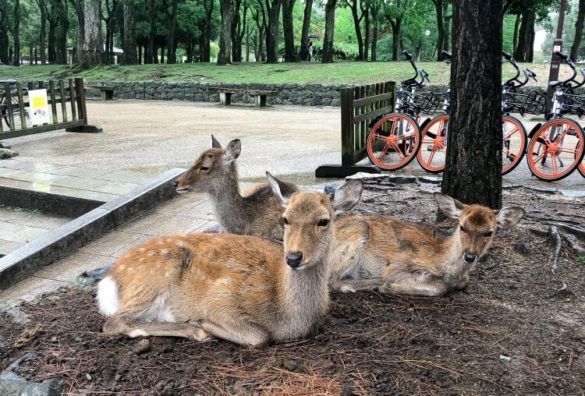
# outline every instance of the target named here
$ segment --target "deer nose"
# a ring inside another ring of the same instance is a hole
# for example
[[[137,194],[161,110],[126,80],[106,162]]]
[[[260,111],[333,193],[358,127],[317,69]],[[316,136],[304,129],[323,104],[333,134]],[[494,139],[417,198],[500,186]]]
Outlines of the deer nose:
[[[477,256],[477,255],[469,253],[465,253],[464,256],[464,260],[468,263],[472,263],[476,260]]]
[[[286,256],[286,262],[291,268],[295,269],[299,267],[301,263],[303,256],[304,255],[300,252],[289,252]]]
[[[180,181],[176,180],[173,182],[173,185],[176,189],[178,186],[179,182]]]

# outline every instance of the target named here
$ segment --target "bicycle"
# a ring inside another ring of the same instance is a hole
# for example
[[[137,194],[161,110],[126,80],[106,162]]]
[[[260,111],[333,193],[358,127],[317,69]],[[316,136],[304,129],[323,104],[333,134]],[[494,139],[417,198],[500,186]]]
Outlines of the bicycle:
[[[405,57],[409,61],[415,72],[415,76],[406,80],[402,81],[396,95],[396,103],[394,112],[373,120],[367,139],[367,154],[371,162],[378,167],[385,170],[398,170],[408,165],[415,157],[418,151],[420,143],[420,129],[417,121],[421,113],[431,113],[438,107],[437,98],[430,92],[422,94],[416,91],[425,86],[425,80],[429,83],[428,73],[423,69],[419,69],[412,55],[406,51],[402,51]]]
[[[523,115],[527,113],[538,114],[544,112],[545,100],[544,96],[536,91],[531,91],[527,94],[518,93],[517,90],[528,83],[531,78],[536,81],[536,74],[528,69],[521,69],[510,54],[504,52],[503,56],[516,70],[516,74],[502,85],[502,132],[503,136],[502,143],[502,174],[508,174],[516,168],[523,158],[527,142],[527,136],[525,128],[520,120],[510,115],[511,111],[517,111]],[[421,145],[417,159],[422,168],[432,173],[441,173],[445,167],[447,144],[447,138],[449,126],[449,117],[448,113],[449,107],[450,91],[445,92],[444,113],[432,119],[421,132]],[[444,56],[450,59],[450,53],[443,52]],[[519,78],[524,73],[524,82]]]
[[[552,110],[548,117],[548,121],[544,124],[531,136],[526,155],[527,162],[530,170],[537,178],[547,181],[553,181],[560,180],[570,175],[574,169],[580,165],[584,154],[584,146],[585,138],[582,129],[578,123],[571,119],[563,117],[567,114],[583,115],[582,110],[585,104],[585,98],[581,95],[575,95],[573,90],[585,84],[585,72],[581,71],[583,79],[579,84],[575,79],[578,73],[575,64],[568,56],[556,50],[555,54],[572,69],[573,74],[569,79],[562,81],[552,81],[548,84],[555,89],[552,100]]]

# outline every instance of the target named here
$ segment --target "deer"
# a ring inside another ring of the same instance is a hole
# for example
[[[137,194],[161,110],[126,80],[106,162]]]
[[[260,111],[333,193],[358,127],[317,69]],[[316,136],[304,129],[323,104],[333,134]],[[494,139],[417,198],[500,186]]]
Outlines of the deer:
[[[102,331],[110,335],[121,334],[129,337],[164,336],[189,338],[201,342],[217,338],[245,346],[260,347],[268,343],[298,339],[311,333],[327,311],[329,300],[327,259],[334,232],[332,224],[337,211],[349,210],[358,203],[362,191],[361,182],[349,181],[337,189],[332,198],[320,192],[297,192],[289,197],[285,196],[277,179],[267,174],[271,189],[283,207],[284,236],[283,245],[259,237],[222,233],[216,234],[196,233],[156,238],[132,248],[117,260],[97,287],[97,302],[99,310],[107,318]]]
[[[469,274],[492,243],[497,228],[509,229],[518,223],[525,213],[521,207],[505,207],[498,211],[476,204],[468,205],[446,195],[435,193],[434,197],[442,213],[448,218],[459,220],[457,226],[451,236],[428,225],[390,218],[359,216],[348,216],[339,218],[335,224],[335,240],[330,250],[330,286],[332,290],[344,292],[377,289],[381,292],[396,294],[431,296],[441,296],[452,290],[461,290],[467,288],[469,283]]]
[[[193,190],[205,191],[210,197],[216,213],[216,218],[225,232],[243,235],[252,235],[282,241],[283,234],[280,218],[284,209],[274,196],[268,182],[256,186],[245,196],[241,196],[238,180],[236,161],[241,152],[241,143],[239,139],[233,139],[224,150],[219,141],[212,135],[212,148],[204,151],[195,161],[191,168],[181,175],[174,184],[178,193],[183,193]],[[296,185],[271,177],[277,182],[284,197],[288,197],[299,190]]]

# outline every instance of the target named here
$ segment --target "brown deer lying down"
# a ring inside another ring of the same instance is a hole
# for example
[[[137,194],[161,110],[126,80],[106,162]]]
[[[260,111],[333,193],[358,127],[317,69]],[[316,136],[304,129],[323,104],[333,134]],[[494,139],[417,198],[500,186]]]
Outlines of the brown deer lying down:
[[[226,232],[243,235],[252,235],[277,240],[282,240],[282,227],[280,223],[280,218],[284,209],[276,199],[268,183],[257,186],[248,196],[241,196],[239,187],[237,167],[235,161],[241,153],[241,143],[239,139],[232,140],[224,150],[219,142],[212,136],[212,148],[204,151],[194,163],[192,167],[177,179],[176,186],[178,192],[185,192],[191,190],[197,190],[208,193],[215,209],[217,219],[221,226]],[[299,189],[293,184],[275,179],[279,185],[283,195],[287,198]]]
[[[524,209],[517,207],[505,207],[498,212],[480,205],[466,205],[448,196],[435,192],[434,196],[441,211],[449,218],[458,219],[459,223],[453,235],[447,235],[432,227],[422,224],[390,218],[351,216],[339,218],[335,224],[335,240],[330,251],[330,285],[333,290],[348,291],[377,288],[384,292],[415,295],[440,296],[451,290],[466,288],[469,282],[469,273],[490,245],[497,227],[506,229],[514,226],[524,215]]]
[[[288,206],[282,215],[288,220],[284,233],[284,253],[282,246],[257,237],[226,234],[203,234],[199,233],[157,238],[131,249],[116,262],[98,286],[97,299],[100,311],[107,316],[103,331],[109,334],[125,334],[131,337],[144,336],[166,336],[189,337],[203,342],[213,336],[244,345],[259,346],[271,341],[291,340],[306,336],[328,310],[328,269],[326,261],[333,236],[332,222],[336,211],[353,207],[359,200],[361,193],[361,182],[349,181],[338,189],[331,200],[326,194],[311,192],[297,192],[290,199],[284,198],[277,180],[268,176],[276,195]]]

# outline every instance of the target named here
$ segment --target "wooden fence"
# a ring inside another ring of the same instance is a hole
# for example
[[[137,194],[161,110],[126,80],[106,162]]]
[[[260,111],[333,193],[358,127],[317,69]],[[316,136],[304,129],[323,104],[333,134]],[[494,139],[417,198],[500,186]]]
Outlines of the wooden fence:
[[[342,177],[362,171],[367,172],[379,172],[376,168],[369,166],[356,166],[354,165],[366,157],[366,142],[370,127],[370,122],[377,117],[390,113],[394,111],[395,96],[394,91],[396,84],[392,81],[384,82],[341,89],[341,165],[323,165],[316,169],[316,177]]]
[[[88,122],[84,84],[82,78],[77,78],[66,80],[50,81],[46,82],[42,81],[25,83],[18,81],[0,81],[0,139],[5,139],[63,129],[74,132],[100,132],[101,128],[89,125]],[[29,120],[29,105],[28,90],[46,89],[49,109],[52,114],[51,122],[43,125],[31,126]]]

